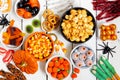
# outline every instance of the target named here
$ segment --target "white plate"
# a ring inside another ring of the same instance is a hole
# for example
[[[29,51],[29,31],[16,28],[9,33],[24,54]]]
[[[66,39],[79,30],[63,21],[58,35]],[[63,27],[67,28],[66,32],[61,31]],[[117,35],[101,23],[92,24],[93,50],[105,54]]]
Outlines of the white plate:
[[[84,65],[80,67],[77,67],[75,64],[74,60],[72,59],[72,55],[74,52],[78,52],[80,56],[80,54],[86,54],[87,51],[90,50],[93,52],[93,56],[89,59],[91,60],[92,60],[92,64],[91,67],[94,63],[95,59],[95,54],[93,50],[87,46],[85,45],[79,45],[75,47],[71,52],[70,56],[70,60],[74,67],[81,68],[86,68],[90,67],[86,65],[85,62],[87,60],[83,61],[84,63]],[[80,47],[84,47],[88,49],[86,52],[82,53],[78,51],[79,46]],[[88,59],[90,58],[86,58]]]

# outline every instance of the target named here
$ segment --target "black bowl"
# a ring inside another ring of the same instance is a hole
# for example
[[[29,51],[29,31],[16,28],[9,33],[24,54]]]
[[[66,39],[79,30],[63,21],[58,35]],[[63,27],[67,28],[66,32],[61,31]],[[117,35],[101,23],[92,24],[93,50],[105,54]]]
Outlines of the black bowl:
[[[96,27],[96,23],[95,19],[92,14],[91,12],[84,8],[79,7],[75,7],[73,8],[72,8],[66,11],[63,15],[60,22],[60,28],[61,32],[65,39],[72,43],[83,43],[87,41],[94,35]],[[72,41],[65,36],[63,32],[62,26],[61,25],[63,21],[64,18],[66,21],[65,16],[65,15],[69,15],[70,14],[70,10],[73,10],[71,9],[80,10],[78,9],[82,10],[86,10],[87,12],[87,16],[91,16],[93,18],[92,21],[94,25],[93,29],[92,30],[94,31],[92,36],[91,34],[84,42],[80,41],[79,42],[75,41]]]

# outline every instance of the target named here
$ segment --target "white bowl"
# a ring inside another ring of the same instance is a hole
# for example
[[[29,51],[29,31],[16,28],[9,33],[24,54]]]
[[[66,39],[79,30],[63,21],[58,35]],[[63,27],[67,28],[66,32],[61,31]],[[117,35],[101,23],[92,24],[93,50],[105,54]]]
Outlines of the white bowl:
[[[89,50],[91,50],[93,53],[93,55],[91,59],[89,59],[93,61],[91,62],[93,62],[91,66],[92,66],[94,64],[95,58],[95,54],[93,50],[89,47],[85,45],[79,45],[74,48],[73,49],[70,54],[70,60],[73,66],[76,67],[80,69],[81,68],[86,68],[90,67],[89,65],[88,67],[85,63],[86,60],[84,60],[84,61],[79,59],[79,60],[84,62],[84,65],[80,67],[76,66],[74,60],[73,62],[72,56],[73,52],[76,52],[80,54],[78,55],[83,54],[87,54],[85,53]],[[82,46],[87,48],[88,49],[86,52],[82,53],[77,50],[79,47],[83,47]],[[90,58],[85,58],[88,59]]]
[[[40,11],[40,7],[39,5],[39,10],[38,14],[33,17],[26,19],[18,15],[16,11],[17,9],[17,5],[20,0],[17,0],[14,7],[15,13],[17,16],[18,17],[21,19],[28,20],[28,19],[32,19],[37,16],[39,15]],[[38,0],[39,4],[40,6],[40,1]]]
[[[7,32],[6,31],[9,26],[8,27],[4,27],[1,31],[0,36],[0,41],[3,46],[7,49],[18,50],[22,45],[24,41],[25,37],[23,35],[23,39],[20,45],[18,46],[11,45],[7,45],[3,43],[3,39],[2,36],[3,32]],[[20,32],[24,32],[23,31],[17,27],[14,28],[17,28],[22,31]]]
[[[61,80],[68,80],[68,76],[69,78],[72,72],[72,66],[68,58],[63,55],[58,54],[60,55],[55,55],[53,56],[49,59],[48,60],[45,66],[45,70],[47,75],[54,80],[59,80],[57,78],[53,78],[49,72],[47,70],[48,65],[51,60],[56,57],[61,57],[65,59],[69,62],[70,66],[70,71],[67,77],[66,77]]]

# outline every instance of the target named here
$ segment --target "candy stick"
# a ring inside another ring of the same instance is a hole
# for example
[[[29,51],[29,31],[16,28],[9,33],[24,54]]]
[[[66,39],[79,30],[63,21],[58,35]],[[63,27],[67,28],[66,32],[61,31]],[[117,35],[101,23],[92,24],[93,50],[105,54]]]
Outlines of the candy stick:
[[[91,68],[97,71],[96,72],[100,74],[104,79],[105,77],[105,80],[109,78],[97,65],[95,65]]]
[[[101,59],[103,62],[108,68],[115,77],[117,80],[120,80],[120,78],[118,74],[116,72],[113,66],[111,65],[106,57],[102,56]]]
[[[96,72],[96,71],[92,69],[91,72],[92,74],[96,76],[99,80],[106,80],[101,76]]]
[[[109,63],[108,59],[103,56],[102,55],[101,59],[103,62],[107,67],[113,74],[116,73],[114,67]]]
[[[100,66],[107,75],[112,79],[113,75],[111,73],[106,67],[104,63],[100,60],[99,59],[99,64]]]

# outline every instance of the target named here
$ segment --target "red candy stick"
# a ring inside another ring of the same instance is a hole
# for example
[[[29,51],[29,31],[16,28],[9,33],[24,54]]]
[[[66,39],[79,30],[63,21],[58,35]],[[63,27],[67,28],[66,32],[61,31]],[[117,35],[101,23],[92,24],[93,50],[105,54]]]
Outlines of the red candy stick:
[[[12,59],[12,55],[14,52],[14,50],[8,50],[6,53],[5,57],[3,58],[3,62],[5,62],[9,63]]]

